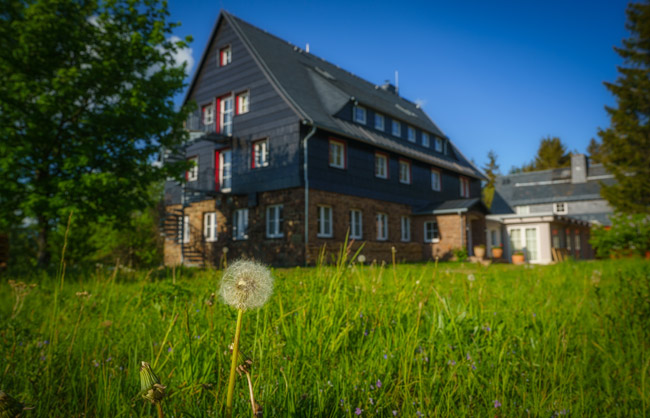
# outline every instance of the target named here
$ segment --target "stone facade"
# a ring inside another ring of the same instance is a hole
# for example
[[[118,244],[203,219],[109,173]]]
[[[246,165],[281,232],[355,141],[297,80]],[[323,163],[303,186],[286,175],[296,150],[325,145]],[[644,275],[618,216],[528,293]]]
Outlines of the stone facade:
[[[283,266],[304,264],[306,252],[308,265],[316,263],[322,254],[326,263],[335,259],[349,233],[350,223],[350,210],[355,209],[362,212],[362,239],[349,239],[347,251],[352,255],[363,245],[361,252],[368,262],[392,262],[394,247],[396,262],[411,262],[451,258],[453,250],[466,245],[468,241],[467,218],[471,218],[473,244],[485,243],[485,220],[481,213],[412,216],[412,207],[402,204],[317,190],[309,190],[309,243],[305,252],[303,221],[304,217],[304,188],[294,188],[280,191],[258,193],[256,197],[223,195],[216,198],[193,203],[184,210],[189,217],[190,229],[190,242],[184,245],[192,251],[201,253],[205,264],[219,266],[223,264],[224,247],[229,248],[226,256],[230,260],[242,257],[254,258],[269,264]],[[283,204],[283,237],[269,239],[266,235],[266,207],[275,204]],[[234,210],[248,207],[249,213],[248,240],[234,240],[231,222]],[[332,211],[332,237],[321,237],[318,233],[318,206],[329,206]],[[216,242],[206,242],[203,236],[203,214],[216,211],[218,237]],[[181,264],[181,245],[168,238],[165,242],[165,265]],[[424,221],[437,220],[440,238],[436,243],[424,243]],[[388,237],[385,241],[377,239],[377,217],[379,213],[387,214]],[[402,241],[401,217],[410,217],[410,241]],[[181,208],[177,205],[167,209]]]

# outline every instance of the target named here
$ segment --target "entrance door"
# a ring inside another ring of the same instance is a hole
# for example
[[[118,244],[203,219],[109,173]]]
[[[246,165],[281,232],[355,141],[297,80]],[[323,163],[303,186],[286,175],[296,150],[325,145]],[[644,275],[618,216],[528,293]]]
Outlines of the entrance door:
[[[539,234],[538,227],[511,227],[507,229],[510,237],[510,255],[516,251],[523,251],[528,262],[539,262]]]

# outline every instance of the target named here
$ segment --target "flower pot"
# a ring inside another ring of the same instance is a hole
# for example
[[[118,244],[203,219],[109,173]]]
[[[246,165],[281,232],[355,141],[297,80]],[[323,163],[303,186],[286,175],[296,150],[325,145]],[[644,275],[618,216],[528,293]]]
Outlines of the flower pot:
[[[499,247],[492,247],[491,252],[492,250],[492,257],[495,259],[499,259],[502,257],[503,253],[503,248]]]
[[[485,257],[485,247],[483,246],[473,246],[474,254],[477,258],[482,259]]]
[[[517,265],[524,264],[525,262],[525,256],[522,254],[513,254],[512,257],[512,263]]]

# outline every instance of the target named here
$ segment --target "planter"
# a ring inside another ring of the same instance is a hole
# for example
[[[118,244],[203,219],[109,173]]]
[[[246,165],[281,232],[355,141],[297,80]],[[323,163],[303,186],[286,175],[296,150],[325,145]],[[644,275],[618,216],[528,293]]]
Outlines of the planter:
[[[525,263],[525,256],[522,254],[513,254],[512,257],[512,263],[516,265],[520,265]]]
[[[491,251],[492,253],[492,257],[495,259],[499,259],[502,257],[503,253],[503,248],[499,247],[492,247]]]
[[[484,259],[485,255],[485,251],[486,251],[484,246],[474,246],[473,248],[475,257],[476,257],[480,259]]]

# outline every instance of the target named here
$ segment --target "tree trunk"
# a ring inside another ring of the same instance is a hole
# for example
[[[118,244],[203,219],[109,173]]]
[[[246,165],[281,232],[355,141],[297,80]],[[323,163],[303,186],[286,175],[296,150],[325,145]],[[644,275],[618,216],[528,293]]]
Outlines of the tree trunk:
[[[41,268],[46,268],[49,266],[51,259],[51,254],[49,250],[48,242],[49,234],[49,224],[48,220],[44,217],[39,217],[38,220],[39,229],[38,227],[37,245],[38,251],[37,256],[38,266]]]

